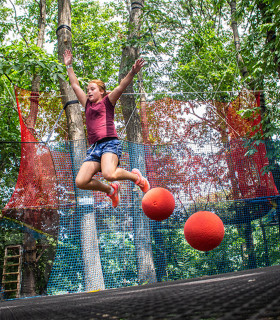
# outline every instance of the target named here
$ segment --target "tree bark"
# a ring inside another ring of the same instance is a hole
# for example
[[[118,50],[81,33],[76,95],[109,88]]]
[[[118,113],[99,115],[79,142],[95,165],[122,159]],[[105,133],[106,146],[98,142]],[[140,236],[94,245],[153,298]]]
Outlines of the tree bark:
[[[240,50],[241,48],[237,22],[235,18],[236,8],[236,2],[235,0],[233,1],[228,1],[229,6],[230,4],[231,12],[231,25],[233,33],[234,41],[237,56],[237,62],[242,78],[246,80],[248,76],[248,71],[241,54]],[[256,259],[254,249],[253,239],[252,234],[251,221],[248,221],[245,225],[245,233],[246,245],[248,253],[249,258],[248,263],[248,268],[256,268]],[[247,82],[249,88],[254,89],[252,86],[252,82],[250,83]],[[246,215],[246,210],[244,207],[242,214]]]
[[[36,241],[32,233],[25,232],[24,237],[23,250],[24,248],[23,255],[24,267],[22,271],[21,294],[24,297],[36,296],[36,251],[37,253],[36,245]],[[37,118],[39,104],[40,76],[37,74],[33,74],[32,85],[30,101],[30,111],[25,123],[28,128],[32,133],[34,135],[36,135],[35,126]],[[40,10],[40,15],[38,21],[38,27],[37,46],[41,48],[43,47],[45,31],[46,23],[46,0],[40,0],[39,4]]]
[[[273,55],[273,59],[278,76],[280,79],[280,68],[279,53],[277,50],[276,33],[276,29],[274,26],[273,28],[269,28],[267,31],[266,38],[266,45],[269,45],[269,49],[272,55]],[[269,4],[267,2],[263,1],[257,1],[257,6],[261,13],[264,25],[265,24],[272,24],[273,22],[273,18],[271,8]]]
[[[139,283],[156,282],[156,276],[151,243],[151,237],[149,220],[144,214],[140,207],[141,200],[138,193],[134,191],[133,196],[133,204],[131,213],[132,213],[134,229],[134,237],[137,263],[138,277]],[[143,142],[140,118],[136,108],[133,86],[133,82],[130,84],[124,93],[131,93],[128,95],[122,95],[120,99],[124,118],[126,126],[127,139],[135,144],[132,145],[129,151],[130,155],[130,162],[132,167],[138,167],[143,173],[145,170],[145,156],[144,147],[141,143]],[[127,41],[128,44],[123,48],[120,67],[119,78],[119,82],[124,78],[131,68],[136,59],[139,57],[139,48],[136,46],[140,35],[140,31],[142,23],[142,9],[144,5],[144,0],[139,0],[137,1],[131,0],[131,6],[129,24],[129,31]]]
[[[122,111],[127,128],[126,130],[127,134],[127,140],[139,143],[143,141],[142,139],[141,124],[139,115],[135,109],[136,105],[134,95],[133,83],[132,81],[126,89],[124,93],[131,93],[128,95],[122,95],[120,100],[122,107]],[[129,24],[130,28],[127,40],[127,44],[137,42],[140,32],[142,21],[141,17],[142,15],[142,8],[144,5],[144,0],[139,0],[138,2],[140,5],[131,8]],[[123,49],[122,54],[120,66],[119,77],[119,82],[125,77],[131,68],[135,61],[139,56],[139,48],[131,45],[126,45]],[[133,1],[131,0],[131,4]]]
[[[230,4],[231,12],[231,26],[233,33],[234,41],[237,57],[237,61],[239,69],[241,74],[244,79],[248,76],[248,72],[247,68],[244,63],[244,61],[240,52],[241,47],[240,45],[240,41],[238,29],[237,22],[235,19],[236,7],[236,1],[228,1],[229,6]]]
[[[248,221],[244,226],[245,232],[245,236],[246,246],[248,254],[248,263],[247,267],[250,269],[254,269],[257,268],[257,263],[255,254],[253,238],[252,231],[251,221]]]
[[[147,116],[146,112],[146,108],[147,104],[145,91],[143,85],[143,75],[141,70],[138,74],[138,85],[140,96],[140,114],[142,133],[145,151],[145,160],[147,177],[150,183],[151,188],[155,187],[153,182],[154,172],[153,158],[151,152],[151,148],[149,144],[149,132]],[[164,280],[167,276],[166,268],[167,266],[165,251],[165,246],[162,233],[158,230],[160,230],[161,224],[156,221],[152,221],[150,224],[155,244],[155,257],[154,261],[156,272],[156,277],[159,282]]]
[[[143,85],[143,75],[141,69],[140,72],[138,74],[138,78],[140,98],[140,116],[142,132],[143,140],[144,144],[148,144],[149,142],[149,133],[147,119],[146,108],[147,104],[146,97]]]
[[[22,271],[21,295],[21,297],[31,297],[36,295],[36,280],[35,276],[36,262],[36,256],[37,250],[36,245],[36,241],[34,237],[31,233],[25,232],[24,236],[23,251],[23,261],[24,265]]]
[[[264,254],[265,266],[270,266],[269,255],[268,243],[266,233],[265,226],[262,220],[262,218],[259,220],[260,224],[260,225],[262,232],[264,247]]]
[[[30,107],[30,112],[26,120],[26,125],[33,134],[36,134],[35,130],[35,126],[37,118],[39,102],[39,98],[40,82],[41,78],[38,74],[34,74],[33,76],[31,88]],[[38,21],[38,27],[37,46],[41,48],[43,48],[45,34],[46,22],[46,0],[40,0],[39,6],[40,8],[40,15]]]
[[[74,140],[85,139],[85,135],[82,116],[81,110],[79,104],[71,104],[66,109],[67,125],[70,140]],[[62,28],[57,31],[58,47],[58,57],[59,61],[63,62],[63,54],[67,48],[72,51],[72,36],[71,32],[66,28]],[[71,29],[71,5],[70,0],[58,0],[58,27],[63,26],[67,26]],[[63,106],[68,101],[77,99],[75,94],[69,83],[60,79],[60,91],[61,91]]]
[[[79,205],[79,199],[89,196],[89,192],[76,188],[75,189],[75,193],[77,205],[76,208],[76,213],[80,220],[81,243],[83,262],[84,260],[84,271],[85,291],[89,291],[105,288],[101,263],[99,252],[98,237],[94,212],[85,208],[81,205]],[[71,146],[72,160],[73,175],[76,176],[77,170],[82,164],[82,158],[84,158],[86,154],[86,142],[82,116],[81,110],[79,104],[71,104],[66,109],[67,123],[70,141],[72,140]],[[58,0],[58,25],[59,30],[57,30],[58,48],[58,57],[61,62],[63,61],[63,54],[67,48],[72,51],[72,35],[70,30],[71,26],[71,5],[70,0]],[[60,88],[63,104],[71,100],[77,99],[75,93],[67,81],[60,80]],[[65,27],[59,28],[61,26]]]

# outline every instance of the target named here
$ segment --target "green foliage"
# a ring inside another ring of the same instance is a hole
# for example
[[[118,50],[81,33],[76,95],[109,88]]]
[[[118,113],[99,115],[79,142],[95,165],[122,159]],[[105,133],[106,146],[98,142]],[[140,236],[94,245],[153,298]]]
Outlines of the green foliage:
[[[20,143],[16,143],[0,142],[0,200],[0,208],[3,208],[8,202],[14,190],[15,183],[16,183],[19,171],[20,159],[21,151],[21,147]]]
[[[135,249],[133,241],[133,235],[130,233],[125,233],[117,232],[111,233],[107,232],[100,235],[99,240],[101,259],[104,274],[105,286],[107,288],[112,288],[129,286],[137,284],[137,278],[136,257],[134,253]]]
[[[14,93],[14,89],[6,77],[2,76],[0,79],[0,89],[1,93],[0,102],[0,136],[1,141],[20,141],[19,123],[17,110],[15,100]]]
[[[15,183],[17,179],[19,169],[21,149],[20,143],[20,136],[18,115],[13,98],[13,88],[11,88],[7,80],[3,76],[0,79],[0,86],[2,94],[3,95],[0,100],[0,135],[1,139],[0,144],[0,206],[1,209],[8,201],[13,191]]]
[[[246,244],[243,225],[225,225],[225,235],[221,245],[209,252],[203,252],[193,249],[186,241],[184,237],[183,228],[172,228],[158,230],[162,233],[164,241],[164,247],[160,248],[165,251],[166,267],[165,271],[166,273],[165,281],[188,278],[192,278],[216,274],[238,271],[248,268],[248,253],[246,250]],[[264,236],[260,227],[260,222],[257,220],[252,223],[253,233],[254,249],[258,267],[266,266],[265,257],[265,244],[268,248],[269,265],[275,265],[279,264],[279,250],[280,246],[279,237],[277,226],[273,226],[266,224],[265,229],[267,242],[264,242]],[[163,266],[158,266],[159,269]]]
[[[35,45],[27,45],[22,41],[17,41],[19,42],[10,45],[0,47],[0,75],[6,75],[11,79],[13,83],[20,87],[30,90],[32,81],[35,74],[41,76],[41,89],[47,91],[57,88],[59,79],[65,80],[65,69],[53,56],[48,54],[42,49]]]
[[[1,0],[0,3],[0,40],[1,42],[10,31],[13,25],[12,22],[9,21],[9,15],[10,17],[12,13],[12,9],[8,8],[4,6],[5,0]]]
[[[83,273],[81,272],[82,258],[80,254],[80,248],[78,240],[70,237],[68,241],[65,245],[61,244],[57,245],[57,251],[56,256],[55,263],[52,267],[52,273],[51,280],[55,285],[55,286],[48,288],[48,294],[53,295],[69,293],[74,292],[79,292],[84,290]],[[75,257],[71,259],[68,257]],[[56,275],[59,278],[55,278]]]
[[[237,81],[235,71],[236,66],[235,57],[232,45],[229,40],[229,33],[218,36],[215,31],[211,22],[208,23],[203,25],[194,32],[197,32],[193,35],[186,33],[182,40],[182,44],[178,56],[175,61],[178,65],[178,69],[174,73],[174,77],[180,81],[180,87],[185,91],[197,91],[201,92],[206,91],[227,91],[234,87]],[[218,99],[220,95],[216,95]]]
[[[173,91],[194,92],[193,99],[201,99],[200,95],[196,92],[226,91],[239,86],[240,78],[236,78],[236,61],[231,32],[226,28],[222,27],[228,17],[229,9],[217,10],[216,3],[211,1],[200,3],[194,1],[190,4],[183,1],[160,2],[156,0],[148,2],[149,9],[149,13],[148,17],[154,27],[153,34],[157,44],[157,55],[156,59],[161,59],[160,54],[163,53],[162,59],[167,56],[169,57],[164,64],[164,74],[170,78],[170,89]],[[225,99],[223,95],[216,94],[217,98]]]
[[[51,238],[46,239],[45,237],[33,231],[34,236],[36,239],[37,253],[36,251],[37,258],[41,253],[39,261],[34,265],[28,266],[36,270],[35,275],[36,287],[36,291],[38,295],[46,294],[46,287],[49,274],[52,265],[56,247],[56,241]],[[18,224],[5,219],[0,219],[0,274],[2,275],[3,270],[4,258],[5,247],[11,245],[23,245],[26,228]],[[14,293],[6,295],[5,298],[15,298]],[[27,263],[26,262],[21,265],[23,269],[27,267]],[[2,276],[0,279],[0,287],[1,289]]]
[[[121,55],[121,49],[123,33],[120,27],[119,22],[116,18],[116,12],[110,5],[102,6],[97,1],[86,1],[88,2],[75,1],[72,5],[72,25],[73,43],[74,67],[78,77],[82,85],[86,85],[89,80],[96,79],[102,79],[105,83],[109,81],[108,85],[116,86],[117,80],[117,73]]]
[[[19,231],[15,228],[11,227],[11,225],[8,221],[0,220],[0,274],[2,275],[3,271],[4,257],[5,247],[9,245],[16,245],[21,244],[23,240],[23,236],[21,231]],[[2,283],[2,278],[1,276],[0,280],[0,284],[1,283]],[[0,285],[1,288],[1,284]]]
[[[166,280],[174,280],[186,278],[191,278],[213,274],[217,274],[240,270],[243,268],[243,262],[241,258],[241,245],[244,241],[239,235],[236,228],[230,227],[226,228],[226,233],[221,245],[215,249],[207,253],[193,249],[186,241],[184,237],[183,228],[170,229],[169,230],[163,229],[161,231],[165,241],[165,248],[167,264],[166,273]]]

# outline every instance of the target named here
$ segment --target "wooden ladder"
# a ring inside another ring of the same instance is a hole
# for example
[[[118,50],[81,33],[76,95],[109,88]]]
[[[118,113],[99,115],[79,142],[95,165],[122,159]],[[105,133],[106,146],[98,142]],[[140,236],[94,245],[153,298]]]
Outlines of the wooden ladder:
[[[2,283],[2,292],[6,298],[7,294],[15,293],[15,298],[20,298],[21,280],[22,258],[22,245],[10,245],[5,247],[5,251],[3,268]]]

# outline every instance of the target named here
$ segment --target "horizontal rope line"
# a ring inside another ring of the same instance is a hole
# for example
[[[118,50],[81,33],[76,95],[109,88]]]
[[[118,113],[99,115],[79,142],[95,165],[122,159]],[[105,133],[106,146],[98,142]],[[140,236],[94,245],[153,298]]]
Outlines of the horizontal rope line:
[[[237,94],[243,92],[241,91],[236,90],[234,91],[198,91],[192,92],[194,91],[182,92],[163,91],[161,92],[146,92],[146,94],[199,94],[206,93],[210,94],[221,93],[233,93]],[[277,90],[247,90],[247,92],[252,92],[250,93],[257,92],[273,92]],[[121,95],[141,95],[144,93],[124,93]],[[53,98],[57,98],[67,96],[65,95],[55,95],[57,96],[49,97],[45,97],[49,99]],[[18,97],[24,98],[28,98],[37,97],[38,99],[38,96],[23,96],[19,95]],[[5,97],[0,97],[0,99],[3,99],[7,97]]]

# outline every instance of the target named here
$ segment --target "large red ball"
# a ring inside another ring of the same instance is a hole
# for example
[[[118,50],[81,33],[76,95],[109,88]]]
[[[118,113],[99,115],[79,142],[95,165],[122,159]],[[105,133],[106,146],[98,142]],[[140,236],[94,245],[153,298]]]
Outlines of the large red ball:
[[[203,251],[208,251],[212,250],[218,246],[222,242],[225,232],[223,223],[221,219],[215,214],[211,212],[207,211],[199,211],[190,216],[186,222],[184,228],[184,234],[187,241],[192,247],[198,250]]]
[[[161,188],[153,188],[148,191],[144,196],[142,200],[142,208],[147,217],[148,217],[153,220],[160,221],[161,221],[168,218],[173,212],[175,207],[175,201],[173,196],[167,189]]]

